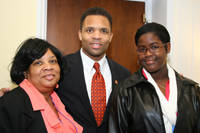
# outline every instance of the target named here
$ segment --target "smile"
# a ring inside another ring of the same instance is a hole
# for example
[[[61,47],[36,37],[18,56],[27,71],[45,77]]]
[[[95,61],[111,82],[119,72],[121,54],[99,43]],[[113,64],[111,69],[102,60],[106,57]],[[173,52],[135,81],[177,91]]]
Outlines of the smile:
[[[45,75],[44,78],[47,80],[53,80],[55,76],[52,74],[47,74],[49,75]]]
[[[150,65],[155,63],[154,60],[145,60],[145,64]]]
[[[92,48],[97,49],[103,46],[103,44],[97,43],[91,43]]]

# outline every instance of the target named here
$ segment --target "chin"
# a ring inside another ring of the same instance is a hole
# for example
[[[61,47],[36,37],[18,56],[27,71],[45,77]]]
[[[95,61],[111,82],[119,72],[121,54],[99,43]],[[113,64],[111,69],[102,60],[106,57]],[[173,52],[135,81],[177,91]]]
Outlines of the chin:
[[[54,89],[56,86],[56,84],[47,84],[43,86],[47,87],[45,88],[50,88]]]
[[[154,73],[158,71],[159,70],[153,67],[147,66],[149,67],[143,67],[150,73]]]
[[[156,73],[160,71],[160,69],[146,69],[149,73],[154,74],[152,73]]]

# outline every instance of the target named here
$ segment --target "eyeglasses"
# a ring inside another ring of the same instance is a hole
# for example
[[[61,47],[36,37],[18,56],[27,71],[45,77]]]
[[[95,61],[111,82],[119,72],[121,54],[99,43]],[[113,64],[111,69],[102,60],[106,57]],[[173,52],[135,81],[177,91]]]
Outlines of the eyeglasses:
[[[138,46],[137,49],[138,54],[144,54],[148,51],[147,50],[149,50],[149,52],[153,53],[158,52],[161,48],[166,46],[166,44],[162,43],[164,44],[155,43],[150,46],[151,47]]]

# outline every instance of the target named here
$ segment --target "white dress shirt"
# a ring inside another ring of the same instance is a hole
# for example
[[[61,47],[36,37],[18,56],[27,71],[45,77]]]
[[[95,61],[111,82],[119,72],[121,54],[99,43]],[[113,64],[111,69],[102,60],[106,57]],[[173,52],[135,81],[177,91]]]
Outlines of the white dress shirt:
[[[90,98],[90,104],[91,102],[91,88],[92,78],[96,71],[93,67],[95,62],[94,60],[93,60],[85,54],[82,50],[81,48],[80,53],[83,65],[84,76],[87,89],[89,100]],[[98,62],[100,66],[100,71],[104,78],[106,89],[106,104],[107,104],[110,94],[112,90],[112,78],[110,68],[108,62],[106,58],[106,56],[105,56],[100,60]]]

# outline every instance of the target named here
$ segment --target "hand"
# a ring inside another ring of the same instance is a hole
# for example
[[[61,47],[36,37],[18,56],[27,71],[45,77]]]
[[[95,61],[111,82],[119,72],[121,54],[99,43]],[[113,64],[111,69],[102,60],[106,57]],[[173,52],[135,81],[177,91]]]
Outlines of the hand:
[[[11,90],[10,88],[1,88],[0,91],[0,98],[2,96],[7,92]]]

